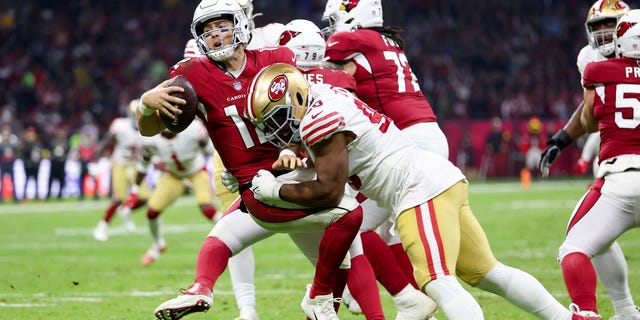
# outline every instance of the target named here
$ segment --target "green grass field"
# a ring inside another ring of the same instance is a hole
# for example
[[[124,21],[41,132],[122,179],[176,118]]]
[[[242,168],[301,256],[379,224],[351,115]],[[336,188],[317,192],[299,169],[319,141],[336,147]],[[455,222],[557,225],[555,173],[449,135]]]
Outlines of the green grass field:
[[[192,198],[183,197],[163,214],[168,251],[153,265],[144,267],[138,262],[150,243],[143,210],[133,213],[138,227],[135,232],[125,233],[118,217],[112,222],[111,237],[106,243],[96,242],[90,234],[107,205],[107,201],[63,202],[11,205],[0,205],[0,319],[153,319],[153,310],[160,303],[177,295],[179,288],[188,286],[193,280],[196,255],[211,226],[201,215]],[[562,241],[566,224],[573,207],[585,190],[588,180],[558,180],[554,181],[534,181],[529,191],[524,191],[517,182],[472,183],[470,190],[471,206],[484,227],[497,257],[504,263],[527,271],[539,279],[562,304],[568,305],[569,301],[556,258],[557,249]],[[298,307],[306,286],[312,277],[312,268],[285,235],[278,235],[255,245],[258,310],[261,320],[305,319]],[[237,313],[229,277],[226,272],[216,284],[214,305],[208,313],[191,315],[186,319],[234,319]],[[535,319],[494,295],[470,288],[484,310],[486,319]],[[640,286],[636,280],[640,277],[640,243],[637,232],[632,230],[619,239],[629,264],[632,292],[640,292]],[[603,287],[598,286],[599,309],[606,320],[613,314]],[[387,317],[392,320],[396,315],[390,298],[386,291],[380,291]],[[342,319],[365,319],[351,314],[343,307],[339,313]],[[440,311],[437,319],[447,319]]]

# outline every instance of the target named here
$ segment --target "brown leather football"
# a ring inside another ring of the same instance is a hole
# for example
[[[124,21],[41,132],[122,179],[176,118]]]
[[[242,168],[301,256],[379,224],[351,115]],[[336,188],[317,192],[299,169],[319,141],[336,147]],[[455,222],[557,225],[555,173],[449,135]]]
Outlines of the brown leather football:
[[[169,130],[175,133],[181,132],[187,128],[195,118],[198,107],[198,98],[195,90],[189,81],[181,74],[170,79],[167,83],[165,87],[174,86],[178,86],[183,88],[185,92],[175,92],[171,95],[185,100],[187,104],[181,105],[175,105],[182,110],[181,114],[177,115],[175,119],[172,119],[160,112],[160,117]]]

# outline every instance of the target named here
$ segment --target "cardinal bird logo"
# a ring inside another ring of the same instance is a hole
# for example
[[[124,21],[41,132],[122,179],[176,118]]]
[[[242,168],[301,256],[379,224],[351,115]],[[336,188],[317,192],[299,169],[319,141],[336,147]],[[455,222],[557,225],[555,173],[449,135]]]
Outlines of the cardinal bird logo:
[[[285,45],[299,34],[301,33],[299,32],[287,30],[280,35],[280,36],[278,41],[279,45]]]
[[[358,5],[359,1],[360,0],[345,0],[341,2],[340,10],[344,11],[349,12]]]
[[[634,22],[620,22],[616,30],[616,35],[619,39],[622,36],[630,29],[637,24]]]

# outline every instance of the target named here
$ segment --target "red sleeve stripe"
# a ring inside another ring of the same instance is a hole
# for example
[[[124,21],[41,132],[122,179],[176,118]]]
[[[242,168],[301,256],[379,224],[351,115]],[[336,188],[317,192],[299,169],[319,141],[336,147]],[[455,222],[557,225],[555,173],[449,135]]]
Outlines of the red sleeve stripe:
[[[320,118],[314,120],[302,128],[303,136],[307,145],[312,145],[322,139],[336,131],[341,127],[344,126],[344,120],[337,112],[333,112],[329,114]]]

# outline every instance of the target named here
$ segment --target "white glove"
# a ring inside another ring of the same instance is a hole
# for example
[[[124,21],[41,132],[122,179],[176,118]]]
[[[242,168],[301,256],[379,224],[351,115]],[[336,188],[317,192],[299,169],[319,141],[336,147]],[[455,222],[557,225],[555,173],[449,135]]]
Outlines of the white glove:
[[[233,176],[229,170],[225,170],[220,173],[222,183],[229,192],[233,193],[238,192],[239,188],[239,184],[237,179]]]
[[[253,177],[252,182],[251,190],[254,194],[255,198],[259,201],[272,206],[282,202],[279,193],[282,183],[276,181],[275,176],[270,172],[266,170],[259,170],[257,174]]]

